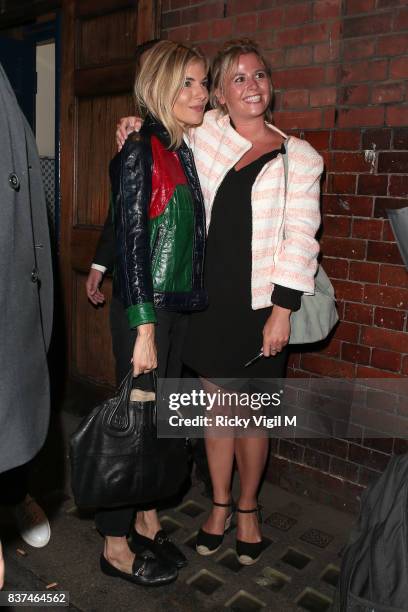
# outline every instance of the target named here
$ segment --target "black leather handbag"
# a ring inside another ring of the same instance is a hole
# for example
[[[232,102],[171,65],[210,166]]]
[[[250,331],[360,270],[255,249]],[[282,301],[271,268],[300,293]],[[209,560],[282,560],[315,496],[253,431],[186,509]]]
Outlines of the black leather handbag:
[[[185,439],[157,438],[157,429],[156,424],[157,412],[156,401],[131,401],[133,373],[129,372],[119,388],[117,395],[98,406],[83,421],[71,437],[70,444],[70,456],[72,475],[72,487],[76,504],[82,507],[104,507],[109,508],[133,505],[161,500],[176,495],[179,491],[188,474],[188,456]],[[157,379],[154,374],[154,390],[157,395]]]

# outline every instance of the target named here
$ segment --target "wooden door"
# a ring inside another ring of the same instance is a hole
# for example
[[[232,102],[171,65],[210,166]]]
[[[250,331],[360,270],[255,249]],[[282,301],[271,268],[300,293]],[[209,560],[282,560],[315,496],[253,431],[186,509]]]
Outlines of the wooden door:
[[[62,4],[61,141],[61,218],[60,257],[68,352],[69,376],[101,384],[114,385],[114,368],[109,327],[109,302],[111,294],[111,280],[105,279],[103,290],[109,301],[103,308],[95,309],[86,299],[85,282],[108,207],[109,193],[108,164],[115,152],[114,131],[118,118],[133,113],[132,91],[134,75],[134,54],[136,45],[158,36],[160,11],[159,0],[64,0]]]

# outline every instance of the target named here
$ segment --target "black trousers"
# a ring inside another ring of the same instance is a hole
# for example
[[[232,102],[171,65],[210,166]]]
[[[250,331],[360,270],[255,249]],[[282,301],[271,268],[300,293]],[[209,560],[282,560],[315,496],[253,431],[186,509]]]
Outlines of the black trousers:
[[[158,356],[158,378],[180,378],[182,370],[181,356],[188,325],[188,314],[179,313],[162,310],[157,310],[158,322],[156,326],[155,336]],[[113,351],[116,364],[116,375],[118,383],[124,378],[131,368],[131,360],[137,332],[129,329],[126,313],[122,305],[117,299],[113,298],[111,304],[110,317]],[[125,507],[116,509],[100,509],[95,515],[96,526],[99,532],[106,536],[127,536],[130,531],[136,508],[132,507]],[[148,373],[135,378],[134,387],[148,391],[151,387],[151,377]],[[149,507],[137,508],[141,510],[155,507],[154,499]]]
[[[23,465],[0,474],[0,505],[16,505],[22,502],[26,496],[28,491],[28,481],[29,463]]]

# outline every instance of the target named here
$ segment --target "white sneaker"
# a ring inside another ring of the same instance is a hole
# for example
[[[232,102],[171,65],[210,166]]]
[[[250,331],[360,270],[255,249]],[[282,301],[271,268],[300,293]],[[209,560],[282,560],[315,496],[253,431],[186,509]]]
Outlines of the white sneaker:
[[[46,546],[50,540],[51,532],[49,522],[44,512],[34,499],[27,495],[23,502],[14,507],[13,513],[15,518],[18,530],[23,540],[32,547],[40,548]]]

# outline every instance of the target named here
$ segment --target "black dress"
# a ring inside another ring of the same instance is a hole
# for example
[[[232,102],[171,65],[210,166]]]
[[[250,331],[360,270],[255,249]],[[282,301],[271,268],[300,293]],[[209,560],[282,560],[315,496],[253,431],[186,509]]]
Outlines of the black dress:
[[[253,310],[251,306],[251,264],[252,218],[251,195],[252,186],[263,165],[285,150],[282,148],[269,152],[237,171],[234,167],[228,172],[218,190],[213,206],[210,227],[207,241],[204,277],[210,304],[205,311],[192,314],[183,355],[183,362],[198,374],[206,378],[279,378],[284,376],[287,357],[287,349],[270,358],[261,358],[246,369],[244,364],[257,355],[262,347],[262,329],[271,312],[271,307]],[[272,297],[274,303],[296,310],[300,304],[301,292],[276,286]]]

